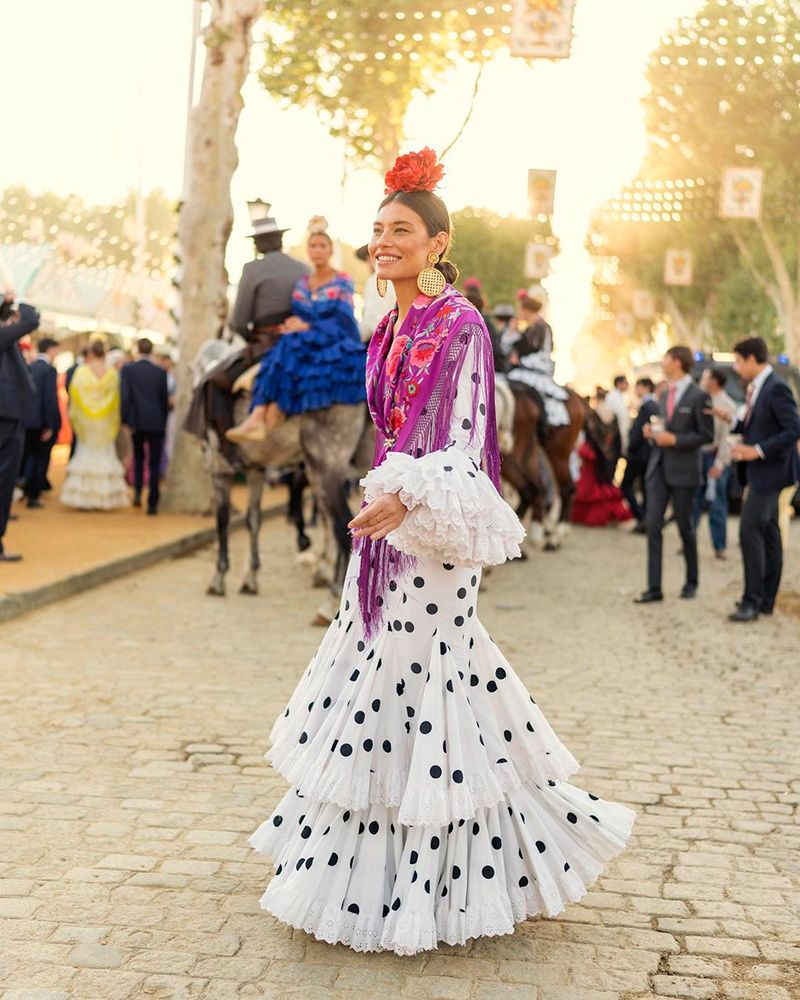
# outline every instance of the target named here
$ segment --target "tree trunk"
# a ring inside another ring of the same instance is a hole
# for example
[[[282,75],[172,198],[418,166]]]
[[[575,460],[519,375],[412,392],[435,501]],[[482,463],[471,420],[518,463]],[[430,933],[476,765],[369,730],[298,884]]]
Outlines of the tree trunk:
[[[226,320],[228,275],[223,261],[234,218],[229,187],[239,159],[234,137],[243,104],[241,92],[249,70],[253,26],[262,9],[264,0],[210,0],[211,20],[205,32],[206,59],[199,102],[191,114],[189,128],[189,160],[186,189],[178,223],[180,282],[178,345],[180,352],[177,374],[177,425],[181,428],[192,397],[191,363],[204,342],[217,337]],[[164,496],[165,509],[190,513],[208,512],[211,506],[211,485],[198,440],[179,428]]]

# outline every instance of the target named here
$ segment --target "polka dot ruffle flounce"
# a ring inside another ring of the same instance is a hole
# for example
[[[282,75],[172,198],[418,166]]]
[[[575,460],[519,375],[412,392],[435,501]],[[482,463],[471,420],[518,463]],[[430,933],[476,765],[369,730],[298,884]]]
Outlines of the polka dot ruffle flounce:
[[[351,560],[340,612],[272,731],[268,758],[293,786],[250,843],[275,861],[276,871],[261,904],[282,920],[329,942],[339,941],[359,950],[388,949],[407,954],[436,947],[437,940],[455,944],[477,936],[511,933],[515,922],[539,912],[551,916],[581,897],[606,861],[622,850],[635,816],[628,808],[603,801],[567,783],[579,764],[555,735],[540,710],[476,617],[480,570],[421,558],[388,586],[384,630],[372,641],[365,640],[357,609],[358,555]]]

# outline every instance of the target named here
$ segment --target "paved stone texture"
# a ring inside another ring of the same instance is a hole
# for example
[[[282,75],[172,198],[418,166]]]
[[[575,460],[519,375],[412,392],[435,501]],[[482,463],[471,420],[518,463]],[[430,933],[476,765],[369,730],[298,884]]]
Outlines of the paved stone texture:
[[[3,1000],[230,1000],[340,1000],[354,996],[470,1000],[643,1000],[647,997],[729,1000],[792,1000],[800,995],[800,831],[797,814],[800,773],[797,689],[800,625],[786,610],[751,627],[731,627],[723,619],[738,591],[739,562],[713,563],[703,538],[703,589],[697,602],[678,601],[677,536],[667,537],[667,603],[635,609],[630,601],[643,579],[644,540],[621,531],[573,531],[564,551],[505,567],[488,577],[481,615],[583,768],[575,782],[640,810],[633,842],[586,897],[556,920],[530,920],[513,935],[411,958],[356,954],[291,931],[257,909],[269,867],[245,845],[248,834],[269,813],[285,785],[262,761],[268,731],[320,638],[308,625],[318,602],[293,554],[289,530],[275,521],[263,533],[263,595],[219,600],[203,596],[213,561],[209,550],[144,571],[5,625],[0,636],[0,990]],[[787,572],[786,591],[800,592],[800,559]],[[237,575],[243,566],[245,538],[235,543]]]

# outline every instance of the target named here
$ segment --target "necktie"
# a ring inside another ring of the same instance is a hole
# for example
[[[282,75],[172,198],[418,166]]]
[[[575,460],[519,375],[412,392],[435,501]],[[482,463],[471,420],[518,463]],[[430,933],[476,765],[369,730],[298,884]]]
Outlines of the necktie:
[[[667,406],[667,419],[671,420],[674,414],[676,393],[676,386],[673,384],[668,387]]]
[[[754,383],[750,382],[748,385],[746,391],[746,406],[743,424],[748,424],[751,416],[753,396],[755,389]]]

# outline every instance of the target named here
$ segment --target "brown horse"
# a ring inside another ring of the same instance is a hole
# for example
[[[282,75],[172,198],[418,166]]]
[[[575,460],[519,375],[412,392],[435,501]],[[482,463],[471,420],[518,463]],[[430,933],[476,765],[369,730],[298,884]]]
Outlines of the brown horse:
[[[570,458],[586,419],[585,403],[572,389],[565,401],[570,423],[557,427],[545,427],[544,402],[538,394],[527,387],[511,382],[516,405],[514,419],[513,448],[503,458],[503,476],[521,497],[516,512],[521,519],[530,511],[532,517],[531,536],[535,541],[543,543],[546,551],[553,551],[559,548],[569,522],[575,488],[570,467]],[[558,521],[551,517],[556,497],[559,502]]]

